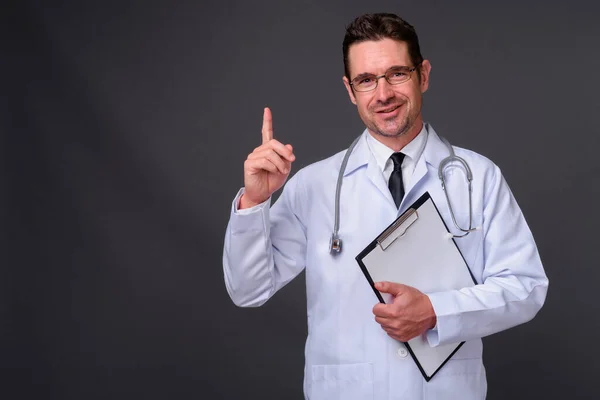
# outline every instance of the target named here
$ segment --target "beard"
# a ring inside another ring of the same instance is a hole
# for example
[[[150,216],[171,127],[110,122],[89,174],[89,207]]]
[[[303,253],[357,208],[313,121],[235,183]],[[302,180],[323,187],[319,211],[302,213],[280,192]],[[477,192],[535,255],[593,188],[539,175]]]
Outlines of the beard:
[[[389,138],[399,137],[408,133],[415,123],[415,119],[413,115],[411,115],[410,110],[405,110],[406,112],[388,120],[378,120],[376,111],[372,113],[375,117],[368,120],[367,127],[372,133]],[[405,104],[400,106],[402,107],[406,105]]]
[[[397,137],[404,135],[409,132],[410,129],[413,125],[414,121],[407,116],[404,116],[400,121],[396,120],[390,121],[386,121],[382,124],[373,122],[371,126],[366,126],[375,134],[390,138]]]

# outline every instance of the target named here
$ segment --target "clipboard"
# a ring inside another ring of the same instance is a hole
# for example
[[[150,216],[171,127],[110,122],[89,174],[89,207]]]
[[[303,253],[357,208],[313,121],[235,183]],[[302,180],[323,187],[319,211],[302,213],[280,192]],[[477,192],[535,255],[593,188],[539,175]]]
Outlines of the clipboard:
[[[414,287],[425,293],[457,289],[473,286],[476,282],[463,256],[448,229],[431,196],[426,192],[390,225],[355,258],[377,297],[381,303],[391,303],[392,295],[379,292],[374,286],[374,282],[383,281],[397,282]],[[404,343],[427,383],[458,350],[465,342],[442,345],[435,347],[430,347],[424,334]]]

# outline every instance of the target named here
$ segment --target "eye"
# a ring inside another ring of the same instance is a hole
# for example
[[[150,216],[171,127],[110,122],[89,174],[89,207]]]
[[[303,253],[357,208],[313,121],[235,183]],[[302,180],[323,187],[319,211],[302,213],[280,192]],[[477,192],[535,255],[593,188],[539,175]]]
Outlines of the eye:
[[[393,68],[386,73],[386,78],[390,84],[399,84],[406,81],[411,78],[410,77],[410,70],[407,68]]]
[[[372,83],[373,79],[372,77],[365,77],[358,79],[357,84],[360,85],[364,85]]]
[[[391,70],[389,76],[392,77],[396,77],[400,78],[405,77],[408,75],[408,71],[404,70]]]

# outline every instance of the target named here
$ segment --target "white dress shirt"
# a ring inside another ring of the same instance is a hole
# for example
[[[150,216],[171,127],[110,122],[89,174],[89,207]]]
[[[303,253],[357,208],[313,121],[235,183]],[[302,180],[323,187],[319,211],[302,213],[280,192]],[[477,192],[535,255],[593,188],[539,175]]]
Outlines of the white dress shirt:
[[[400,151],[405,155],[402,165],[402,176],[405,189],[408,187],[418,161],[425,147],[427,140],[427,131],[424,124],[419,134]],[[382,171],[386,182],[388,182],[393,170],[393,161],[389,158],[395,151],[373,137],[370,131],[367,137],[367,143],[370,151],[375,158],[378,165]]]

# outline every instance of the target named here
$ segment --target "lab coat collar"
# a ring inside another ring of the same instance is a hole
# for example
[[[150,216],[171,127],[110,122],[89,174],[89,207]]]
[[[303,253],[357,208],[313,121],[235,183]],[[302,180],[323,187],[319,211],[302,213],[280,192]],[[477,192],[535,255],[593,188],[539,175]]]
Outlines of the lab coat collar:
[[[385,180],[381,169],[378,165],[375,157],[372,153],[367,142],[368,131],[365,130],[354,148],[349,158],[344,172],[344,176],[347,176],[363,166],[367,165],[366,175],[376,188],[380,191],[382,195],[386,197],[391,205],[394,205],[394,202]]]
[[[425,126],[428,132],[428,137],[427,141],[422,157],[426,162],[436,169],[438,168],[441,161],[449,155],[449,151],[447,147],[437,134],[433,128],[429,123],[425,123]]]
[[[356,145],[353,150],[349,158],[344,172],[344,176],[349,175],[357,169],[369,163],[370,159],[373,158],[373,161],[376,162],[373,155],[372,155],[368,145],[367,140],[368,131],[365,129]]]
[[[442,160],[449,155],[448,149],[444,143],[436,133],[429,123],[425,123],[425,128],[428,132],[426,145],[421,156],[417,162],[410,184],[405,188],[406,192],[406,195],[410,194],[413,188],[418,185],[421,180],[428,174],[428,165],[432,166],[436,171]]]

